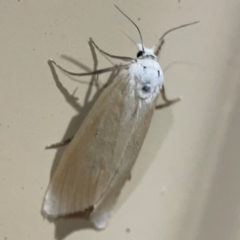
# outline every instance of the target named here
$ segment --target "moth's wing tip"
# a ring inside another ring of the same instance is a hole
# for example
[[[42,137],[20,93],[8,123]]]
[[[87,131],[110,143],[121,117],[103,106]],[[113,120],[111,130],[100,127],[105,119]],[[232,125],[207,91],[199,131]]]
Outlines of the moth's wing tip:
[[[49,216],[49,214],[46,210],[44,204],[41,209],[41,214],[45,220],[46,219],[52,218],[50,214]]]
[[[59,216],[57,214],[53,214],[52,209],[51,210],[49,206],[44,203],[46,202],[44,202],[42,207],[41,210],[41,214],[43,218],[48,220],[49,222],[53,222],[57,219],[58,219]]]
[[[41,213],[44,218],[49,218],[50,217],[51,218],[52,217],[51,210],[48,204],[47,204],[45,199],[44,198],[43,204],[41,209]]]
[[[56,219],[58,216],[58,214],[56,210],[56,204],[53,204],[54,201],[53,201],[51,193],[50,193],[48,189],[44,198],[41,210],[41,213],[44,218],[50,219],[53,220],[51,219]]]

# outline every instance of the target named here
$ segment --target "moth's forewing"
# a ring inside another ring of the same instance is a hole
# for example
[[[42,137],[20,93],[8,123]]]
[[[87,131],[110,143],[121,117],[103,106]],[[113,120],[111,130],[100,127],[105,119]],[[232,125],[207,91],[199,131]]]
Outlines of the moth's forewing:
[[[62,216],[78,212],[83,211],[92,206],[94,207],[91,217],[92,221],[97,225],[99,221],[103,221],[104,216],[110,212],[115,201],[124,183],[129,176],[133,165],[137,157],[149,127],[155,105],[155,101],[148,103],[130,93],[132,90],[127,78],[123,77],[114,80],[116,81],[106,89],[97,101],[79,129],[74,138],[66,150],[52,179],[47,190],[43,205],[43,210],[48,216],[55,217]]]
[[[97,208],[92,212],[91,217],[92,222],[99,228],[104,228],[106,225],[110,216],[110,214],[123,186],[126,181],[130,176],[132,168],[138,155],[148,130],[151,121],[155,106],[155,101],[151,103],[147,103],[143,101],[138,98],[134,98],[127,94],[124,99],[124,113],[122,116],[121,127],[118,131],[118,137],[117,142],[115,146],[114,153],[114,161],[116,161],[116,167],[112,175],[110,183],[108,185],[107,189],[95,206]],[[139,101],[142,101],[140,106]]]

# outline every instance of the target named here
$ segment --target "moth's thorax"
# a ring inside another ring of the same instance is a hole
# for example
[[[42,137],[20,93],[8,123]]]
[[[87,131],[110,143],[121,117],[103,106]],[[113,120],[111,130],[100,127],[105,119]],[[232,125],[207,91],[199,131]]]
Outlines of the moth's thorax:
[[[131,64],[129,71],[130,84],[132,88],[132,92],[137,96],[143,99],[147,102],[149,102],[153,101],[158,94],[162,86],[164,78],[163,79],[163,74],[160,66],[158,62],[154,59],[155,55],[149,55],[145,54],[140,57],[138,57],[136,62]],[[150,50],[152,49],[148,49],[146,50]]]

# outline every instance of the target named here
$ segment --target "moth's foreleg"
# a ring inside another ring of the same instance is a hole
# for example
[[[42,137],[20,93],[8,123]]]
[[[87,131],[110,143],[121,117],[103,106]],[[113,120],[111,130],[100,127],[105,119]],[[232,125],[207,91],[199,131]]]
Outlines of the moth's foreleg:
[[[162,98],[163,99],[165,103],[163,104],[158,105],[157,104],[156,109],[161,109],[169,106],[181,100],[180,98],[171,99],[171,100],[166,97],[166,94],[164,85],[163,84],[161,91],[160,90]]]

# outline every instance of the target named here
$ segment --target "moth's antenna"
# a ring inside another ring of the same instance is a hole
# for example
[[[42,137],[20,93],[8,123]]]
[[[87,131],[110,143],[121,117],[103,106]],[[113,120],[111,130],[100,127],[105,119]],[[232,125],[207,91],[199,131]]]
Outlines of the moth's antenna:
[[[154,46],[153,48],[155,51],[158,47],[158,46],[166,35],[173,31],[177,30],[181,28],[182,28],[195,24],[199,23],[201,21],[196,21],[194,22],[182,25],[179,26],[171,29],[165,32],[160,38]]]
[[[142,36],[139,28],[126,14],[115,5],[115,6],[127,19],[133,23],[133,24],[137,29],[139,33],[141,41],[142,47],[142,51],[145,52],[143,42]]]

